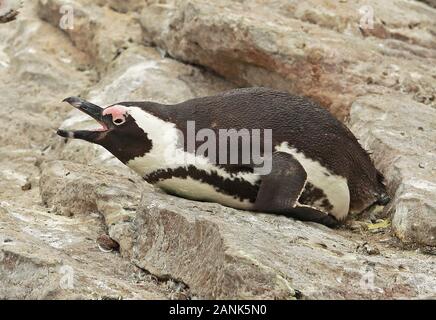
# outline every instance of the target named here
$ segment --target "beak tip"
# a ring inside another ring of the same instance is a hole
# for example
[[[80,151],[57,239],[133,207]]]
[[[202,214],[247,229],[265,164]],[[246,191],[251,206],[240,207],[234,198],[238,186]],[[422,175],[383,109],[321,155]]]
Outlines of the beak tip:
[[[66,98],[61,102],[66,102],[73,106],[77,108],[81,106],[82,104],[82,99],[81,99],[77,97],[73,96],[71,97]]]
[[[65,138],[73,138],[73,133],[65,130],[59,129],[56,131],[57,135],[58,135]]]

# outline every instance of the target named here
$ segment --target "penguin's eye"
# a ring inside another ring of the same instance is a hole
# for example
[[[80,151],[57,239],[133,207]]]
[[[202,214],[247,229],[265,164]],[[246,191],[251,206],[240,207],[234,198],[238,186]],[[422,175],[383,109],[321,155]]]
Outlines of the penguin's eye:
[[[114,124],[119,126],[120,125],[124,124],[126,121],[124,117],[122,118],[117,118],[113,119],[113,122]]]

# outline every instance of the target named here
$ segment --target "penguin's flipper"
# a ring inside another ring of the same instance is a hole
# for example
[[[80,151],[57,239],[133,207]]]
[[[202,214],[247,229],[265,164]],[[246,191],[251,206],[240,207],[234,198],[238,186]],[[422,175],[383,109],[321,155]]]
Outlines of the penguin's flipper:
[[[257,211],[280,213],[286,214],[291,209],[293,209],[305,185],[307,177],[307,173],[299,162],[290,154],[282,152],[274,152],[272,156],[272,164],[271,171],[269,174],[262,176],[260,186],[254,206]]]
[[[338,222],[335,218],[327,213],[318,210],[312,207],[299,204],[298,200],[305,186],[307,174],[301,164],[290,154],[282,152],[275,152],[272,156],[272,168],[270,173],[262,177],[260,186],[254,206],[254,210],[264,212],[280,214],[295,218],[300,220],[317,222],[329,226],[335,226]]]

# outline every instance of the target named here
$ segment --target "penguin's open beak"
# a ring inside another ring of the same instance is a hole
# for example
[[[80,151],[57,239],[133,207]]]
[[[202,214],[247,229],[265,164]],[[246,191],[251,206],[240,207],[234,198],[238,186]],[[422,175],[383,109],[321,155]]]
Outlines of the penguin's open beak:
[[[89,102],[78,97],[70,97],[63,100],[63,102],[66,102],[70,104],[74,107],[90,116],[96,120],[102,127],[94,130],[68,130],[58,129],[57,134],[63,137],[68,138],[73,138],[85,140],[91,142],[97,143],[109,130],[108,122],[105,118],[102,113],[104,109],[96,105]]]

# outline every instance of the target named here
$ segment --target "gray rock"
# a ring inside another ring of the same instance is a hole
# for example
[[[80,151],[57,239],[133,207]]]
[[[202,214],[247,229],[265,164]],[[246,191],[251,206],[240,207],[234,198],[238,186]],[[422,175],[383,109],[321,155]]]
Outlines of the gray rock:
[[[100,72],[104,72],[107,65],[123,51],[133,43],[137,43],[141,42],[141,29],[139,24],[130,16],[118,13],[106,7],[98,7],[94,1],[75,1],[73,2],[65,0],[39,0],[38,13],[41,19],[49,22],[54,26],[64,31],[77,48],[86,53],[93,61],[93,65]],[[69,21],[65,18],[68,12],[73,15],[73,19]]]
[[[0,206],[0,277],[2,285],[0,287],[0,299],[103,299],[108,297],[128,299],[162,299],[168,296],[167,290],[158,283],[140,279],[142,271],[130,265],[116,253],[104,253],[99,250],[96,242],[97,234],[104,232],[103,224],[97,217],[91,215],[78,217],[73,220],[62,216],[56,216],[43,211],[39,211],[35,208],[21,208],[16,205],[2,202]]]
[[[417,243],[436,246],[436,204],[434,195],[436,194],[436,131],[436,110],[426,105],[418,103],[402,95],[387,95],[381,96],[372,95],[360,97],[351,107],[350,122],[352,131],[359,137],[362,144],[368,151],[379,150],[373,154],[375,164],[385,175],[388,188],[393,197],[388,209],[387,213],[392,216],[392,222],[396,235],[406,243]]]
[[[428,5],[434,8],[436,8],[436,0],[417,0],[427,4]]]
[[[94,2],[98,3],[101,6],[107,5],[108,6],[112,9],[118,12],[124,13],[131,12],[137,12],[146,4],[144,1],[130,0],[125,0],[121,1],[115,0],[95,0]]]
[[[131,240],[129,222],[135,218],[135,214],[140,198],[141,190],[147,187],[140,177],[126,172],[119,171],[114,172],[112,167],[102,167],[98,168],[64,161],[52,161],[43,163],[40,182],[41,199],[53,213],[68,216],[98,214],[102,215],[111,237],[120,244],[122,254],[128,254],[132,245]]]
[[[359,244],[335,231],[317,224],[305,223],[284,217],[239,211],[214,204],[200,203],[160,194],[144,192],[135,222],[136,237],[133,249],[133,261],[139,266],[161,277],[170,277],[181,280],[189,286],[192,293],[204,298],[277,299],[307,298],[312,299],[405,298],[436,297],[435,257],[422,258],[411,252],[399,253],[385,247],[378,256],[359,253]]]
[[[431,105],[435,105],[434,68],[429,66],[436,65],[435,38],[430,31],[436,29],[436,10],[418,2],[403,1],[368,1],[364,3],[372,11],[372,26],[365,23],[363,28],[358,26],[363,16],[359,11],[364,4],[356,0],[329,3],[316,0],[306,1],[242,1],[170,0],[163,4],[159,1],[153,1],[141,11],[141,23],[148,41],[162,48],[177,59],[206,66],[224,77],[244,86],[262,85],[281,89],[314,98],[342,119],[346,116],[353,101],[361,95],[371,93],[383,94],[389,92],[399,92],[408,94]]]

